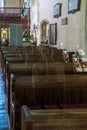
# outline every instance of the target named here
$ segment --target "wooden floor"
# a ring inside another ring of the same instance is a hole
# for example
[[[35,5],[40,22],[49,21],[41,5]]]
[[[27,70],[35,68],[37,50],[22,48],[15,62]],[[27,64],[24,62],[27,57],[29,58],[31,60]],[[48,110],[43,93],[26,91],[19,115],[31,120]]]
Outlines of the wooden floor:
[[[8,119],[8,115],[6,110],[5,99],[4,87],[3,74],[2,76],[1,66],[0,69],[0,130],[9,130]]]

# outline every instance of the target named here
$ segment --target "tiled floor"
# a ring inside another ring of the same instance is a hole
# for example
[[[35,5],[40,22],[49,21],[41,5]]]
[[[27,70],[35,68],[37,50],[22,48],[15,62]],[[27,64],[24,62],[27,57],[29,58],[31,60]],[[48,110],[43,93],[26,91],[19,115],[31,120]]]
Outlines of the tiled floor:
[[[4,87],[4,83],[2,77],[1,66],[0,68],[0,130],[9,130],[8,126],[9,128],[8,121],[8,117],[6,109],[5,100]]]

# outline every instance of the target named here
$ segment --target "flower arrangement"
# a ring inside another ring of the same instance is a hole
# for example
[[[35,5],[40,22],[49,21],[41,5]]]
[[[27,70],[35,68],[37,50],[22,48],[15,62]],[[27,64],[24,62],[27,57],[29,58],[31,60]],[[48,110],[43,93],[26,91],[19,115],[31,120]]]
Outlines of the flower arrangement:
[[[67,49],[62,49],[63,60],[64,58],[65,62],[68,62],[69,60],[69,55],[67,51]]]
[[[27,41],[28,39],[29,34],[28,36],[28,30],[26,28],[23,32],[23,39],[24,37]]]
[[[79,59],[83,67],[87,67],[87,60],[86,55],[84,51],[85,50],[79,49],[78,51]]]
[[[73,63],[75,67],[80,67],[80,63],[77,57],[73,57]]]
[[[37,43],[37,38],[32,35],[34,34],[30,35],[29,40],[33,45],[36,45]]]
[[[84,50],[80,49],[79,48],[78,53],[80,56],[85,56],[85,54]]]

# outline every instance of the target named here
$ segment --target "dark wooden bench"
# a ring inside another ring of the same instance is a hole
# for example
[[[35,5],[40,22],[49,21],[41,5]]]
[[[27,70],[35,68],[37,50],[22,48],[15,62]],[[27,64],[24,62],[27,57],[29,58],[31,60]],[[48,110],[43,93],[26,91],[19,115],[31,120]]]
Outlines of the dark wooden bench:
[[[14,54],[15,53],[9,54],[7,53],[3,59],[2,67],[3,73],[4,73],[6,65],[7,62],[11,62],[9,63],[14,62],[15,63],[20,62],[24,62],[29,61],[29,62],[33,61],[34,62],[39,61],[43,61],[43,57],[44,59],[43,55],[39,54],[41,53],[35,54],[24,53]]]
[[[31,47],[31,46],[30,47],[23,47],[23,46],[22,47],[20,46],[20,47],[12,47],[12,46],[8,47],[7,48],[5,47],[5,48],[1,49],[1,56],[2,56],[1,65],[3,67],[5,61],[4,61],[5,59],[4,59],[6,56],[10,56],[10,55],[13,56],[13,55],[16,55],[17,56],[17,54],[24,55],[24,54],[41,54],[41,52],[38,50],[38,47]],[[11,54],[12,54],[12,55]]]
[[[25,104],[29,106],[29,107],[33,109],[34,108],[46,109],[52,107],[52,108],[56,108],[63,109],[62,105],[63,106],[65,104],[83,104],[87,103],[87,84],[86,79],[87,81],[87,76],[85,75],[64,75],[66,76],[60,75],[34,75],[36,76],[19,77],[21,76],[13,78],[11,87],[10,96],[11,101],[9,102],[11,103],[10,110],[10,120],[11,122],[15,122],[14,124],[15,127],[16,128],[18,124],[15,124],[17,122],[14,121],[16,121],[20,123],[20,117],[19,115],[19,120],[17,121],[18,117],[17,115],[19,114],[20,115],[20,109],[23,104]],[[14,95],[14,97],[12,100],[12,95]],[[11,118],[14,117],[16,118]],[[20,128],[20,124],[19,126]]]
[[[63,55],[62,56],[62,51],[59,49],[46,46],[40,46],[39,48],[40,52],[46,56],[48,59],[51,55],[51,59],[52,57],[53,61],[57,61],[55,60],[62,62],[64,62]]]
[[[15,59],[17,63],[17,55],[19,58],[21,54],[21,57],[23,57],[24,53],[25,55],[28,54],[26,55],[31,54],[33,55],[31,56],[32,58],[28,60],[34,59],[33,58],[33,57],[35,54],[42,55],[42,59],[43,58],[48,61],[60,61],[64,62],[64,61],[61,51],[57,49],[49,47],[41,47],[43,48],[37,47],[20,48],[22,47],[18,48],[14,47],[15,48],[11,47],[13,48],[9,48],[6,50],[2,50],[2,54],[1,52],[2,56],[2,63],[1,61],[2,69],[7,59],[9,59],[7,60],[13,59],[11,58],[15,56],[16,58]],[[29,59],[24,58],[25,60],[25,61]],[[10,59],[5,57],[11,57]],[[19,59],[20,61],[21,59],[22,58]],[[16,55],[15,53],[16,51]],[[38,59],[38,56],[37,57]]]
[[[50,78],[45,76],[40,76],[34,79],[32,76],[16,77],[13,78],[11,87],[10,92],[10,119],[11,125],[13,121],[14,122],[14,126],[11,126],[15,128],[13,129],[17,129],[18,126],[20,129],[20,109],[23,104],[25,104],[33,108],[34,106],[34,108],[38,106],[40,108],[45,109],[44,106],[44,98],[45,100],[45,104],[47,105],[51,105],[51,104],[56,106],[57,109],[57,99],[60,98],[61,98],[62,101],[62,99],[63,91],[62,93],[63,88],[62,88],[64,83],[63,82],[63,77],[58,78],[58,79],[57,81],[54,77],[55,80],[53,80],[53,76],[50,75]],[[34,83],[35,84],[33,80],[35,80],[35,81],[37,85],[37,86],[34,87]],[[41,84],[40,86],[41,82],[43,82],[43,87]],[[15,121],[17,121],[18,124],[17,125]],[[57,89],[59,90],[61,91],[57,91]],[[59,86],[57,85],[58,83],[59,85]],[[52,96],[53,93],[53,98]],[[18,125],[19,123],[19,127]]]
[[[3,64],[4,60],[4,57],[5,59],[6,55],[10,55],[13,54],[11,55],[15,54],[13,55],[20,54],[26,53],[24,54],[29,53],[34,53],[33,48],[29,47],[31,48],[21,48],[23,49],[19,48],[17,48],[13,47],[15,48],[10,49],[12,48],[8,48],[8,51],[7,49],[5,50],[1,50],[1,54],[2,58],[1,63],[2,67],[4,63]],[[39,51],[38,53],[40,53]]]
[[[37,61],[36,63],[31,62],[27,62],[25,63],[9,63],[7,64],[6,73],[5,88],[6,95],[7,99],[8,108],[9,108],[10,96],[10,75],[13,74],[16,76],[29,75],[37,75],[35,74],[42,75],[47,75],[47,74],[52,75],[56,75],[63,74],[61,75],[69,74],[73,74],[74,72],[73,66],[72,63],[67,62],[69,63],[62,62],[64,63],[54,62],[47,62],[49,63],[41,62],[38,63]]]
[[[33,129],[36,130],[64,130],[86,130],[87,128],[87,109],[66,109],[58,110],[60,109],[54,110],[32,110],[27,107],[28,106],[23,106],[21,112],[21,130],[30,130],[28,129],[33,130]]]

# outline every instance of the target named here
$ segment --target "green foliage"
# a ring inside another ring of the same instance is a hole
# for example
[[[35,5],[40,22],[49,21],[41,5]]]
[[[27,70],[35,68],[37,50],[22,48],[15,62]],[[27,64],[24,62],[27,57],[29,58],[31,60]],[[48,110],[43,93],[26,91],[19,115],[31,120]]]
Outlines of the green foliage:
[[[37,42],[37,38],[32,35],[30,35],[29,40],[29,41],[33,43],[33,42]]]
[[[23,33],[23,37],[28,39],[28,30],[26,28]]]

